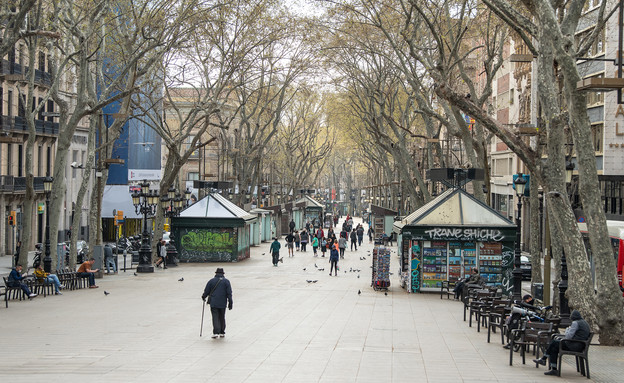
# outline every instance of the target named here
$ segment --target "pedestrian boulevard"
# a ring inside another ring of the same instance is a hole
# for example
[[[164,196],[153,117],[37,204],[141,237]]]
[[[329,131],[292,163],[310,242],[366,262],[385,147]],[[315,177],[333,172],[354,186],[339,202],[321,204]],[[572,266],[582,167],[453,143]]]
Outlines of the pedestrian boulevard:
[[[68,290],[61,296],[38,297],[31,301],[10,301],[8,309],[0,307],[0,382],[29,382],[35,380],[51,382],[454,382],[588,382],[575,369],[570,358],[564,364],[561,378],[544,376],[544,368],[530,363],[522,365],[520,356],[514,356],[514,366],[509,366],[509,355],[495,336],[491,344],[487,344],[487,331],[480,332],[463,321],[462,305],[458,301],[441,300],[439,294],[408,294],[398,286],[398,259],[394,250],[392,258],[392,285],[386,295],[371,288],[371,245],[366,237],[364,244],[356,251],[347,250],[338,277],[329,276],[329,258],[313,258],[311,250],[288,257],[285,247],[280,252],[284,262],[275,267],[271,264],[268,242],[252,249],[251,258],[239,263],[182,264],[178,267],[135,276],[132,270],[98,280],[99,289]],[[210,311],[206,309],[202,338],[200,332],[203,288],[217,267],[223,267],[233,289],[234,308],[226,314],[227,326],[225,339],[211,339]],[[593,346],[590,354],[591,382],[617,382],[624,373],[624,353],[622,348]]]

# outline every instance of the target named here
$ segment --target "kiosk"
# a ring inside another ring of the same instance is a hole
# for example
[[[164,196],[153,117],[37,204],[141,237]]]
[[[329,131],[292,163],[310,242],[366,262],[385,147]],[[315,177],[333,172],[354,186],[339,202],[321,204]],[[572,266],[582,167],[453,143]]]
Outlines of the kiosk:
[[[513,287],[513,279],[512,275],[516,234],[516,225],[461,188],[449,189],[436,198],[401,220],[394,223],[393,231],[398,235],[399,252],[401,259],[401,283],[409,292],[430,291],[439,291],[443,281],[460,279],[469,274],[472,268],[478,267],[481,275],[488,285],[499,286],[505,294],[510,294]]]

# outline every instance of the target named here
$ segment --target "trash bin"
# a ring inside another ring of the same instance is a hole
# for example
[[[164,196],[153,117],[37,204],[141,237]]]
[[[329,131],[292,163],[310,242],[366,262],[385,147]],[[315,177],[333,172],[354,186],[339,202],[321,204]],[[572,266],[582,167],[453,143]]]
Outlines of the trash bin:
[[[532,286],[532,296],[536,299],[543,301],[544,299],[544,287],[543,283],[534,283]]]

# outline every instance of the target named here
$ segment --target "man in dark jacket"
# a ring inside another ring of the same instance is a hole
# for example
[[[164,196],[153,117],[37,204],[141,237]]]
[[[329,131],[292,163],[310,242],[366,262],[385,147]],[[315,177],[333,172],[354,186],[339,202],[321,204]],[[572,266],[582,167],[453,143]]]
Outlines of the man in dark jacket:
[[[231,311],[233,303],[232,296],[232,289],[229,280],[224,277],[224,271],[221,267],[216,269],[215,277],[208,281],[203,293],[202,298],[205,301],[207,297],[210,297],[208,304],[210,305],[213,327],[213,333],[212,338],[223,337],[225,336],[226,323],[225,320],[225,311],[226,307]]]
[[[281,245],[278,240],[277,237],[274,237],[274,243],[273,241],[270,247],[270,251],[272,256],[272,262],[275,267],[279,266],[277,265],[278,261],[282,261],[283,263],[283,260],[279,258],[279,251],[281,247]]]
[[[578,310],[573,310],[570,317],[572,323],[566,330],[563,340],[579,340],[586,341],[589,337],[591,331],[589,325],[582,317]],[[544,373],[546,375],[557,375],[557,363],[559,347],[562,340],[561,338],[556,338],[551,341],[542,358],[532,360],[537,364],[546,365],[546,360],[548,357],[550,364],[550,370]],[[584,344],[577,342],[564,342],[561,349],[579,352],[584,350]]]
[[[289,224],[290,232],[291,233],[293,233],[294,229],[295,229],[296,225],[294,221],[295,220],[291,220]]]
[[[356,251],[357,251],[357,235],[355,230],[353,230],[350,235],[351,245],[351,251],[353,251],[354,246]]]
[[[22,266],[18,264],[11,271],[8,278],[8,287],[20,287],[26,296],[31,299],[37,296],[37,294],[32,293],[28,286],[24,281],[24,277],[21,274],[22,270]]]

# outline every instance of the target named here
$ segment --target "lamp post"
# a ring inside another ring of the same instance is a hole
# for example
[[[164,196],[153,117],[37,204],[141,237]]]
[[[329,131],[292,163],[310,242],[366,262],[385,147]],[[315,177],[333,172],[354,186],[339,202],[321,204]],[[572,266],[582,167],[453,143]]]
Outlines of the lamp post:
[[[568,300],[566,296],[566,292],[568,287],[568,279],[567,262],[565,253],[563,253],[561,259],[561,269],[560,282],[558,283],[559,295],[559,315],[564,323],[569,323],[570,310]],[[566,188],[571,184],[573,171],[575,167],[574,163],[569,160],[566,163],[565,171],[566,181]]]
[[[522,293],[522,280],[521,257],[521,250],[520,246],[521,238],[521,219],[522,199],[527,181],[524,177],[522,173],[518,173],[518,176],[515,181],[516,193],[518,198],[517,213],[517,221],[516,219],[517,228],[515,250],[514,258],[513,283],[513,301],[521,301]]]
[[[160,200],[164,216],[170,219],[170,229],[169,242],[167,248],[167,255],[164,267],[178,266],[177,249],[175,248],[174,239],[171,228],[171,218],[179,216],[182,209],[188,206],[191,193],[189,189],[185,190],[183,199],[180,193],[173,187],[169,187],[167,195],[161,197]]]
[[[151,241],[149,232],[147,230],[147,221],[148,215],[153,215],[155,214],[158,202],[158,194],[154,191],[150,191],[148,182],[145,180],[140,184],[141,192],[135,191],[132,195],[132,199],[136,214],[143,214],[143,223],[142,243],[139,252],[139,264],[137,267],[137,272],[145,273],[154,272],[154,268],[152,264],[151,255]]]
[[[46,199],[46,218],[45,241],[45,255],[43,260],[44,268],[45,272],[51,273],[52,264],[52,260],[50,254],[50,244],[49,221],[49,208],[50,200],[49,200],[53,182],[53,178],[48,176],[44,180],[44,188]]]

